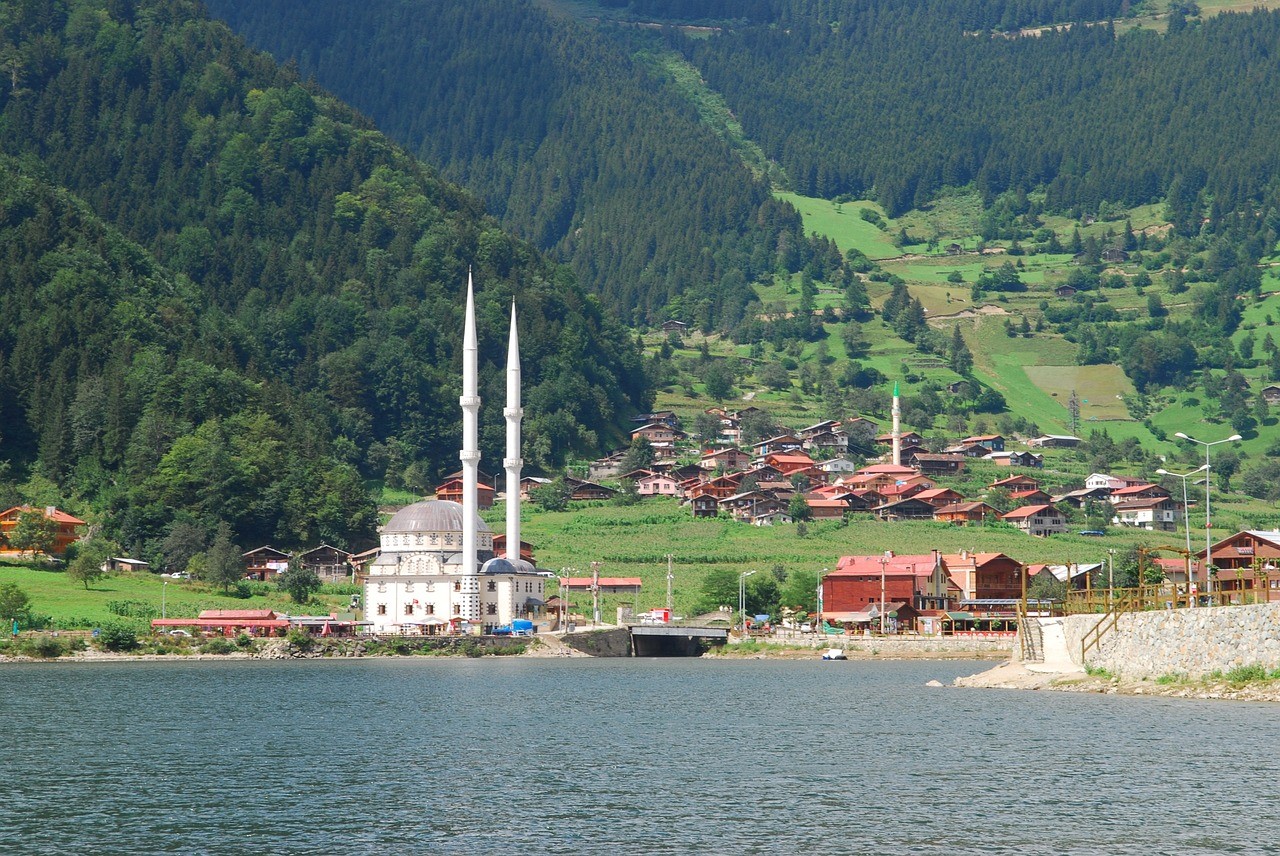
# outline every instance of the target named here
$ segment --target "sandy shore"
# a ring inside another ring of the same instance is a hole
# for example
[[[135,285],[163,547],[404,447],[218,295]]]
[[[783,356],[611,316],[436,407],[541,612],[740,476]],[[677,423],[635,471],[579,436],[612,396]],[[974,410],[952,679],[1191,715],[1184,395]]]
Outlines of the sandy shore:
[[[1167,683],[1159,683],[1153,680],[1129,679],[1102,675],[1047,673],[1032,672],[1020,663],[1006,661],[975,675],[958,678],[952,683],[955,687],[1036,690],[1180,698],[1280,702],[1280,681],[1261,681],[1241,684],[1209,679]]]

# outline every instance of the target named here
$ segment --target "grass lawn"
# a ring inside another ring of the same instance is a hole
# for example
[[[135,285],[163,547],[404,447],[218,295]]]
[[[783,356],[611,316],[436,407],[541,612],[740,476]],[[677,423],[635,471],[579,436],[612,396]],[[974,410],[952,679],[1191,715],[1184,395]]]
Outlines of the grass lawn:
[[[1129,414],[1120,396],[1135,393],[1132,383],[1118,366],[1109,365],[1080,366],[1076,365],[1030,365],[1025,367],[1025,372],[1033,384],[1065,406],[1073,389],[1080,399],[1080,413],[1082,422],[1097,420],[1130,420]]]
[[[109,608],[109,604],[129,602],[154,609],[155,617],[160,617],[162,602],[167,617],[193,617],[205,609],[270,609],[282,612],[326,612],[347,609],[351,596],[321,592],[317,597],[320,603],[303,606],[293,604],[287,594],[272,589],[269,594],[242,599],[193,581],[165,580],[151,573],[120,573],[91,583],[89,590],[60,571],[46,570],[26,565],[0,564],[0,582],[13,582],[29,595],[32,612],[51,616],[60,628],[93,627],[112,621],[132,621],[143,625],[146,620],[123,618]]]
[[[801,215],[806,233],[816,232],[832,239],[843,253],[851,249],[858,249],[871,259],[885,259],[902,255],[903,251],[892,242],[892,231],[882,231],[873,224],[861,218],[859,211],[864,208],[875,209],[883,218],[884,212],[875,203],[868,201],[855,201],[839,204],[826,200],[800,196],[794,193],[780,192],[777,197],[793,205]]]

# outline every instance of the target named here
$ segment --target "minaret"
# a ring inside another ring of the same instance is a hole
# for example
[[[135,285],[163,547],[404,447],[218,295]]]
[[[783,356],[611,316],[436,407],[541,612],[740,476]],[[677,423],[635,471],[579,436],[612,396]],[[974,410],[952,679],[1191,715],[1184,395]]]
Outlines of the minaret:
[[[515,303],[513,298],[512,306],[507,361],[506,405],[504,412],[506,423],[506,456],[504,460],[506,500],[506,559],[514,564],[520,557],[520,482],[522,465],[520,432],[523,413],[521,402],[521,376]]]
[[[892,416],[892,464],[901,466],[901,441],[900,418],[901,413],[898,382],[895,382],[891,412]]]
[[[461,599],[461,617],[467,622],[478,623],[480,618],[477,536],[478,490],[478,464],[481,456],[478,447],[478,413],[480,402],[478,391],[478,355],[472,279],[470,269],[468,275],[466,314],[464,325],[463,360],[463,387],[460,402],[463,413],[463,444],[460,454],[463,470],[463,525]]]

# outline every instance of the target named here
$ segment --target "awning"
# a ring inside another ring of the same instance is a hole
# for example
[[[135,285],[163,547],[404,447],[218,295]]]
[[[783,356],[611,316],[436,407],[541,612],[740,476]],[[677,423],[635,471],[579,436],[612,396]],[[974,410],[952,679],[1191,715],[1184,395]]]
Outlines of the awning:
[[[525,603],[530,606],[544,606],[546,602],[538,598],[530,596],[531,597],[527,597]]]
[[[875,617],[869,612],[847,612],[825,611],[821,614],[823,619],[833,621],[840,623],[863,623],[872,621]]]
[[[976,620],[976,617],[971,613],[960,611],[946,611],[945,617],[954,622],[958,621],[967,622],[971,622]]]

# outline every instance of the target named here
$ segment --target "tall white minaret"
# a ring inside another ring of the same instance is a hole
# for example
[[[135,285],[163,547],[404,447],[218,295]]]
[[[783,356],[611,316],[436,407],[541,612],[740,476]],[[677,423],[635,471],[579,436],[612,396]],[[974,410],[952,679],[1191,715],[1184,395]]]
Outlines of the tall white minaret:
[[[506,455],[504,459],[506,502],[506,558],[514,564],[520,557],[520,482],[522,465],[520,432],[523,413],[521,398],[521,376],[515,303],[513,298],[512,306],[507,361],[506,405],[504,412],[506,423]]]
[[[480,405],[478,390],[478,355],[472,280],[470,269],[468,275],[466,314],[464,325],[463,360],[463,387],[460,402],[463,413],[463,444],[460,454],[463,470],[463,527],[461,597],[461,617],[468,622],[478,623],[481,617],[480,613],[477,538],[478,490],[478,464],[481,456],[478,446],[478,412]]]
[[[900,414],[901,416],[898,382],[895,381],[891,411],[892,417],[892,464],[901,466],[901,437]]]

